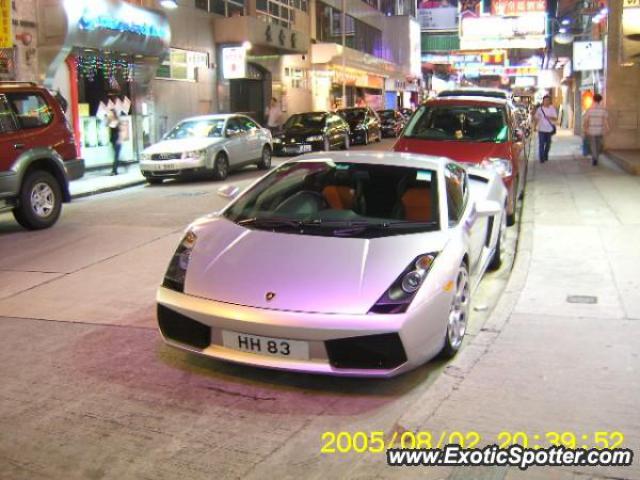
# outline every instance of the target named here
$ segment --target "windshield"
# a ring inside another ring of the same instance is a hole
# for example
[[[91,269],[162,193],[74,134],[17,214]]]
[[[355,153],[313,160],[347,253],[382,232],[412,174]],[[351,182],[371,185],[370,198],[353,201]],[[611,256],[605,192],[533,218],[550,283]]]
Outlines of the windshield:
[[[412,118],[403,136],[428,140],[482,142],[490,142],[501,143],[508,140],[509,132],[503,108],[490,106],[456,105],[434,105],[430,106],[422,106]]]
[[[246,227],[294,234],[339,237],[371,238],[439,230],[437,175],[434,170],[383,165],[343,162],[335,163],[330,160],[305,160],[282,165],[240,197],[224,214],[226,218]]]
[[[168,139],[182,139],[195,137],[200,138],[223,137],[225,119],[207,119],[205,120],[187,120],[180,123],[163,138]]]
[[[295,114],[288,119],[284,126],[285,129],[322,129],[325,125],[326,114],[322,113],[306,113],[304,114]]]
[[[383,110],[377,112],[379,116],[382,120],[387,120],[387,121],[391,120],[395,120],[395,111],[393,110]]]
[[[360,122],[364,121],[366,110],[364,109],[350,109],[346,110],[341,110],[337,113],[341,116],[348,122],[351,123],[356,122]]]

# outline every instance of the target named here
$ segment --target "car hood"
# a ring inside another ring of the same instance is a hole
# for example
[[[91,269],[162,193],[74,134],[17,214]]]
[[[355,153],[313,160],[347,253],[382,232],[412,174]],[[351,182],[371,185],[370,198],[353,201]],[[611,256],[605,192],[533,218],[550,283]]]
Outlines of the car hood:
[[[294,136],[299,136],[316,135],[324,133],[321,128],[293,128],[291,129],[287,129],[282,132],[283,136],[287,137]]]
[[[145,149],[143,153],[147,154],[170,153],[180,153],[188,151],[202,150],[208,148],[213,145],[221,142],[225,140],[224,138],[203,138],[191,137],[193,138],[165,140],[161,141]]]
[[[510,143],[472,142],[440,141],[433,141],[403,137],[394,145],[394,150],[398,152],[406,152],[417,153],[448,157],[456,161],[475,163],[479,163],[490,157],[511,158]]]
[[[323,313],[366,314],[411,262],[420,254],[442,251],[448,236],[442,232],[432,232],[371,239],[337,238],[282,233],[244,228],[222,217],[217,217],[210,220],[196,223],[193,228],[198,238],[189,265],[185,286],[186,294],[217,301],[266,309]],[[272,301],[265,300],[268,292],[276,294]]]

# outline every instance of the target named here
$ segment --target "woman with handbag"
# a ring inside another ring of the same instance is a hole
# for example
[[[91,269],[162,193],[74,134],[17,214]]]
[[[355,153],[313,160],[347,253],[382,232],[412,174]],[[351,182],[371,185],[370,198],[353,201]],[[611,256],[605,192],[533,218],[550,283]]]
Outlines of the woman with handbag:
[[[543,103],[538,108],[534,114],[534,122],[535,126],[538,131],[539,143],[539,159],[541,163],[548,161],[550,148],[551,148],[552,136],[556,134],[556,129],[555,122],[557,121],[558,115],[555,108],[551,103],[551,98],[548,94],[543,97]]]

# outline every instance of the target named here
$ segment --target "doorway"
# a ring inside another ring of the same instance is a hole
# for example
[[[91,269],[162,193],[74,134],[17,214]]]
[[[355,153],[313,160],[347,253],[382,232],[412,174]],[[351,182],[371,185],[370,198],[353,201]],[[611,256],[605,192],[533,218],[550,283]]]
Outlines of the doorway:
[[[271,89],[271,75],[269,71],[258,65],[250,63],[247,66],[247,78],[230,80],[230,111],[234,113],[242,113],[247,115],[254,119],[264,126],[265,122],[265,111],[272,94]]]

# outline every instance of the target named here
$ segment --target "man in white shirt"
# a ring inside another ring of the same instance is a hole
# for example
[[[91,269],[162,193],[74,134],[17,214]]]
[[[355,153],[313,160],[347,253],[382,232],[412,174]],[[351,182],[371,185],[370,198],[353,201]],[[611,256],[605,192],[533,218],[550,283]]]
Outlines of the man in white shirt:
[[[552,137],[556,132],[555,124],[558,116],[556,109],[551,103],[551,98],[548,94],[543,97],[543,103],[535,112],[533,118],[535,127],[538,131],[539,143],[539,159],[541,163],[548,161],[549,157],[549,153],[551,146]]]
[[[609,132],[608,112],[601,104],[603,97],[599,94],[595,94],[593,98],[594,102],[592,106],[586,112],[583,117],[583,131],[589,142],[592,159],[592,165],[595,166],[598,164],[598,158],[603,148],[603,135]]]
[[[270,105],[267,109],[267,126],[269,130],[271,130],[272,134],[277,134],[280,127],[281,113],[280,107],[276,98],[272,98]]]

